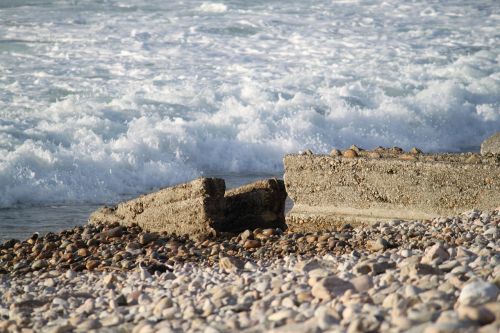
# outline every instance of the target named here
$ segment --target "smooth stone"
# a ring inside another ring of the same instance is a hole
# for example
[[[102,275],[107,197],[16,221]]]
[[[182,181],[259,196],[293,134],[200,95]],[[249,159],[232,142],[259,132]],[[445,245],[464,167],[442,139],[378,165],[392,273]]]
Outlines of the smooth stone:
[[[241,259],[234,257],[221,257],[219,261],[219,266],[222,271],[224,271],[228,273],[232,273],[237,271],[243,269],[245,264]]]
[[[361,275],[351,279],[350,281],[358,292],[362,292],[367,291],[372,288],[374,286],[372,277],[368,275]]]
[[[484,307],[483,307],[460,306],[457,311],[458,315],[461,320],[469,320],[477,323],[482,326],[483,325],[489,324],[495,321],[495,314],[491,312],[491,311]]]
[[[471,326],[468,323],[459,321],[460,322],[458,322],[435,323],[426,327],[423,333],[454,333],[459,332]]]
[[[434,260],[438,264],[439,264],[449,259],[450,257],[449,253],[447,252],[445,248],[440,245],[442,244],[436,244],[426,250],[425,255],[421,258],[421,263],[428,264],[432,263]]]
[[[496,300],[499,293],[498,287],[493,284],[480,280],[479,280],[466,284],[462,289],[457,302],[461,305],[480,305],[492,301]]]
[[[312,288],[311,292],[314,297],[319,299],[326,300],[330,300],[334,297],[339,297],[343,295],[347,290],[353,290],[355,289],[352,283],[349,282],[334,276],[330,276],[322,279],[315,284]]]
[[[286,309],[274,313],[270,315],[269,315],[267,319],[270,321],[279,321],[290,318],[291,318],[292,320],[296,313],[292,310],[290,309]]]

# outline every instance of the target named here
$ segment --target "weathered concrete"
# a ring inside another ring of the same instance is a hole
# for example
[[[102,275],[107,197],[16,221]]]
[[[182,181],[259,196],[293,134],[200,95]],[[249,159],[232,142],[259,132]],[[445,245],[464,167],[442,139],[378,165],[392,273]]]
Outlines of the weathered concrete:
[[[253,183],[234,189],[227,191],[225,195],[226,203],[225,218],[225,222],[221,227],[221,231],[240,232],[248,229],[252,230],[258,228],[277,228],[286,229],[284,213],[286,196],[287,196],[283,180],[274,179],[258,180]]]
[[[466,154],[450,154],[424,155],[419,152],[404,154],[398,150],[378,148],[374,152],[360,151],[359,156],[351,158],[336,156],[312,155],[288,155],[284,158],[286,191],[294,202],[293,208],[286,218],[288,226],[293,231],[307,231],[331,228],[345,223],[358,224],[370,223],[378,220],[397,219],[423,219],[460,213],[473,208],[488,210],[496,209],[500,203],[500,163],[498,155],[488,157],[470,153]]]
[[[112,208],[104,207],[95,212],[90,216],[89,223],[100,222],[112,223],[117,222],[123,225],[128,225],[136,223],[144,229],[150,231],[163,231],[170,234],[187,235],[193,238],[202,238],[215,234],[224,220],[225,198],[224,200],[225,184],[224,179],[212,178],[200,178],[191,182],[163,189],[157,192],[141,196],[135,199],[120,204]]]
[[[266,228],[286,228],[284,214],[286,194],[284,181],[276,179],[262,180],[225,192],[225,183],[223,179],[211,178],[201,178],[191,182],[171,187],[119,204],[115,208],[104,207],[91,214],[89,222],[118,223],[122,225],[130,225],[134,223],[149,231],[165,232],[170,234],[187,235],[192,238],[203,238],[221,232],[240,232],[247,229]]]
[[[481,154],[485,155],[489,153],[496,154],[500,154],[500,132],[498,132],[486,139],[481,145]]]

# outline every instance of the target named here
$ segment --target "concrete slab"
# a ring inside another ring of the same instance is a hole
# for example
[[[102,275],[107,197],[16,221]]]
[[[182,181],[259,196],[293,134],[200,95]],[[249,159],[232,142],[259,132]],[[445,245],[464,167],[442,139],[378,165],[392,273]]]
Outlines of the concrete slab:
[[[360,151],[353,157],[317,155],[288,155],[284,157],[286,191],[294,202],[294,206],[286,218],[289,229],[297,231],[312,231],[331,228],[347,223],[356,224],[366,224],[381,220],[402,219],[425,219],[456,214],[474,208],[491,211],[500,205],[500,159],[494,155],[489,157],[471,153],[463,154],[441,154],[431,155],[423,154],[416,148],[410,154],[394,148],[388,149],[379,148],[374,151]]]
[[[115,207],[104,207],[95,212],[90,216],[89,223],[101,222],[108,223],[116,222],[126,226],[136,223],[144,229],[149,231],[164,232],[179,235],[187,235],[193,238],[204,238],[214,234],[224,222],[224,216],[225,202],[224,198],[225,188],[225,183],[223,179],[213,178],[200,178],[191,182],[163,189],[157,192],[141,196],[135,199],[119,204]]]
[[[225,223],[221,227],[220,231],[236,232],[240,232],[247,229],[252,230],[258,228],[277,228],[286,229],[284,213],[285,207],[285,201],[287,196],[283,180],[275,179],[258,180],[250,184],[227,191],[225,195],[226,204],[225,217]]]

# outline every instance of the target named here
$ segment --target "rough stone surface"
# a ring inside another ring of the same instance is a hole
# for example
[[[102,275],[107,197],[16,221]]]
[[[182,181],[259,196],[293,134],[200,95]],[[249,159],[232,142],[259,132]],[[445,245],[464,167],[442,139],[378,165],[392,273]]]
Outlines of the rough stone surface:
[[[485,155],[489,153],[496,154],[500,154],[500,132],[498,132],[486,139],[481,145],[481,154]]]
[[[192,238],[202,238],[220,232],[231,232],[236,233],[248,229],[252,230],[258,228],[277,228],[286,229],[284,213],[286,196],[287,196],[283,180],[274,179],[260,180],[225,192],[225,180],[213,178],[201,178],[191,182],[168,188],[119,204],[115,208],[104,207],[93,213],[89,218],[89,223],[118,223],[122,225],[131,225],[135,223],[146,230],[178,235],[187,235]],[[140,245],[156,240],[154,235],[150,233],[144,233],[139,240]],[[109,237],[120,237],[121,229],[117,227],[102,236]]]
[[[170,234],[181,235],[187,235],[193,238],[204,237],[214,234],[223,222],[225,181],[217,178],[200,178],[191,182],[163,189],[120,204],[112,208],[104,207],[93,213],[89,218],[90,223],[102,222],[113,223],[117,222],[123,225],[130,225],[136,223],[144,229],[150,231],[162,231]]]
[[[287,196],[283,180],[273,179],[267,179],[258,181],[234,189],[228,190],[225,195],[225,223],[220,227],[220,231],[240,232],[247,229],[266,228],[277,228],[286,229],[284,213],[285,207],[285,201]]]
[[[330,229],[337,225],[348,224],[367,224],[382,220],[430,219],[440,216],[452,215],[475,208],[490,210],[496,209],[500,202],[500,160],[494,156],[482,156],[471,153],[462,154],[412,155],[412,160],[400,159],[397,151],[385,150],[377,150],[381,158],[370,158],[369,151],[360,151],[359,156],[354,158],[323,155],[288,155],[284,157],[286,191],[295,204],[286,219],[289,228],[294,231],[308,231]],[[471,156],[476,156],[479,162],[475,164],[464,163]]]

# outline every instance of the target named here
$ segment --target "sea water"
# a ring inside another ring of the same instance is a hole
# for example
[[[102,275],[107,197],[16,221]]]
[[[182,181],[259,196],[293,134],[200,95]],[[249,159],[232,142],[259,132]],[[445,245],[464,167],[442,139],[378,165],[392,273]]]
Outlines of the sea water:
[[[256,1],[72,0],[0,0],[0,238],[5,239],[22,229],[24,233],[82,223],[95,207],[204,175],[230,176],[233,185],[283,172],[282,157],[287,153],[310,149],[318,154],[355,144],[367,148],[382,146],[418,147],[426,151],[452,151],[477,150],[482,140],[500,129],[500,1],[454,1],[360,0]]]

